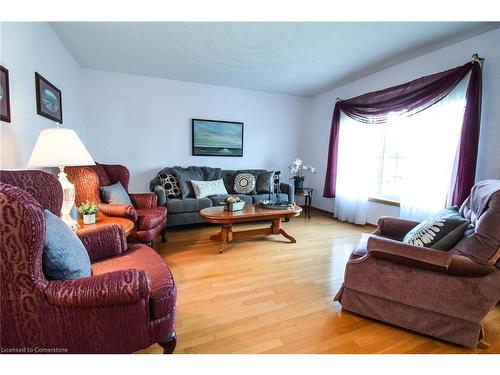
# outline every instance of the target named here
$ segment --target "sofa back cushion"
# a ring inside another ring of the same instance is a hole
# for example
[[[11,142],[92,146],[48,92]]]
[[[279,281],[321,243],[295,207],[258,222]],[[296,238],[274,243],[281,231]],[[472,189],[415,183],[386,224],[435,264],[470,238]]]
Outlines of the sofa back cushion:
[[[226,189],[229,194],[235,194],[234,187],[234,180],[236,175],[236,171],[234,170],[222,170],[221,172],[221,176],[224,182]]]
[[[273,192],[272,185],[273,185],[273,181],[274,171],[265,171],[267,172],[262,172],[258,173],[256,183],[256,189],[257,193],[261,194],[265,193],[269,193]]]
[[[194,180],[199,181],[203,181],[203,172],[201,167],[195,167],[191,166],[187,168],[175,167],[174,173],[177,178],[180,190],[181,190],[181,199],[188,198],[194,198],[195,196],[194,190],[191,181]]]
[[[67,280],[91,276],[91,267],[89,255],[81,241],[71,229],[57,216],[45,208],[44,212],[46,233],[45,231],[44,248],[42,258],[42,263],[45,276],[49,280]]]
[[[206,181],[213,181],[221,179],[221,168],[214,168],[203,166],[205,167],[201,167],[203,174],[203,180]]]

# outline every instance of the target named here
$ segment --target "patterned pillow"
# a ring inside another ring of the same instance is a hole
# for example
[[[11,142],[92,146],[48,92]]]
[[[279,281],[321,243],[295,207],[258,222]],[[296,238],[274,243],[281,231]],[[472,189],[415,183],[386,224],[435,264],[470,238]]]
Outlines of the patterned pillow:
[[[254,175],[250,173],[240,173],[236,175],[234,182],[234,192],[241,194],[256,194],[255,188],[256,186],[256,179]]]
[[[168,199],[172,199],[179,198],[179,197],[181,193],[178,181],[175,175],[168,173],[170,174],[159,174],[158,177],[161,185],[165,190]]]
[[[460,215],[455,207],[442,210],[435,214],[427,218],[421,223],[408,232],[404,237],[403,242],[413,245],[442,250],[450,250],[463,236],[470,222]]]

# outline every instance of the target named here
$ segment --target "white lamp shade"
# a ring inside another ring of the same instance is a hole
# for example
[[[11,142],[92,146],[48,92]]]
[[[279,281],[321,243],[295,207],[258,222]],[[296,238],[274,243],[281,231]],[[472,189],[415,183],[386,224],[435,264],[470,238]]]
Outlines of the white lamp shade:
[[[28,163],[28,167],[49,167],[94,165],[93,159],[75,131],[67,128],[50,128],[42,130],[38,138]]]

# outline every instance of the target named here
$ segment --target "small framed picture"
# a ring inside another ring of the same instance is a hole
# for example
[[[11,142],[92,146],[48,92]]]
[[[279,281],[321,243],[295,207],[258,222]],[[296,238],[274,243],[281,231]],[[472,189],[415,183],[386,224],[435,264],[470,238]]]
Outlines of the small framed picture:
[[[36,98],[37,110],[37,114],[61,124],[63,123],[62,108],[62,96],[61,91],[38,73],[35,73]]]
[[[10,123],[11,121],[10,103],[9,82],[9,73],[7,69],[0,65],[0,121],[2,121]]]

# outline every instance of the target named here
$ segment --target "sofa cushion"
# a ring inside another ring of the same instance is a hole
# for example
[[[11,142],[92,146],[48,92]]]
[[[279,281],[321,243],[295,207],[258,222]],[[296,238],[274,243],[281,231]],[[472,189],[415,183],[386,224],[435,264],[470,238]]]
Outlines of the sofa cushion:
[[[96,276],[102,274],[120,270],[131,269],[136,269],[141,271],[145,271],[149,274],[152,284],[152,289],[149,302],[151,314],[153,319],[158,319],[168,314],[175,307],[176,297],[176,289],[173,277],[163,258],[151,248],[142,244],[129,245],[128,251],[117,256],[99,261],[92,264],[92,275]]]
[[[201,167],[203,174],[203,180],[206,181],[210,181],[217,180],[221,178],[221,168],[214,168],[203,166],[205,167]]]
[[[228,195],[216,195],[208,197],[212,200],[213,206],[218,206],[224,203]],[[251,196],[247,195],[239,194],[232,194],[238,197],[247,204],[252,204],[252,200]]]
[[[227,195],[227,192],[224,183],[222,179],[207,181],[198,181],[192,180],[191,182],[197,199],[207,197],[213,195]]]
[[[426,219],[408,232],[403,239],[403,242],[413,245],[442,250],[449,250],[463,237],[464,233],[469,225],[469,221],[460,215],[457,208],[449,208],[442,210]]]
[[[137,209],[137,230],[147,230],[153,228],[161,224],[164,220],[167,211],[165,207],[158,207],[154,208],[142,209]]]
[[[234,191],[239,194],[255,194],[256,178],[253,174],[249,173],[239,173],[235,176],[234,183]]]
[[[195,167],[189,167],[187,168],[176,168],[174,173],[177,178],[181,192],[182,199],[187,198],[194,198],[195,196],[194,191],[192,185],[190,181],[192,180],[196,180],[198,181],[203,180],[203,174],[201,168]]]
[[[224,182],[226,189],[229,194],[235,194],[234,187],[234,179],[236,175],[236,171],[232,170],[222,170],[221,172],[221,176]]]
[[[120,182],[114,183],[116,184],[105,186],[101,186],[99,187],[101,195],[103,202],[110,204],[118,204],[133,205],[128,194]]]
[[[269,194],[256,194],[249,196],[251,197],[254,204],[265,200],[269,200]],[[281,193],[280,196],[280,200],[283,201],[288,202],[288,195],[283,193]],[[275,194],[271,194],[271,200],[275,200],[276,195]]]
[[[86,249],[81,241],[73,231],[57,216],[45,208],[43,213],[45,218],[45,234],[42,257],[42,263],[44,274],[48,280],[65,280],[81,278],[90,276],[90,259]]]
[[[208,198],[202,198],[198,199],[194,198],[188,198],[184,199],[173,199],[167,200],[166,206],[169,214],[177,213],[190,212],[195,212],[199,211],[204,208],[212,207],[212,200]]]
[[[268,171],[270,172],[264,172],[258,173],[256,183],[256,192],[259,193],[267,193],[272,192],[272,181],[274,173],[273,171]]]
[[[173,173],[168,173],[164,174],[158,173],[158,180],[161,186],[164,188],[167,199],[180,198],[181,192],[177,178]]]

